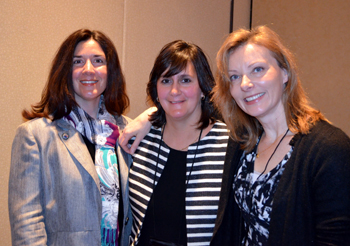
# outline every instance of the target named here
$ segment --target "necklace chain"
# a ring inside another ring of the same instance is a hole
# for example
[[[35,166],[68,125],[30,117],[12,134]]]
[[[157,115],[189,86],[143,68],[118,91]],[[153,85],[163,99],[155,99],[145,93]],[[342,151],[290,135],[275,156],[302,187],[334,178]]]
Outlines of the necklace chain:
[[[259,158],[260,154],[271,148],[273,145],[272,143],[269,147],[262,151],[261,150],[259,154],[257,151],[256,158]]]
[[[256,157],[257,158],[259,158],[260,154],[264,153],[266,151],[272,147],[273,146],[273,142],[271,145],[262,151],[259,152],[259,154],[257,150]],[[289,130],[290,129],[287,129],[287,133],[285,133],[283,137],[281,139],[276,148],[277,148],[280,143],[285,137]]]
[[[258,176],[257,181],[260,177],[261,176],[262,176],[266,170],[269,163],[272,158],[277,150],[279,146],[283,140],[286,136],[289,130],[289,127],[279,142],[271,155],[268,160],[262,173]]]
[[[165,124],[161,132],[161,139],[160,139],[158,151],[157,156],[157,161],[156,163],[154,175],[155,175],[153,182],[153,190],[155,186],[155,183],[157,171],[159,160],[160,151],[162,142],[163,142],[163,135],[165,127]],[[187,186],[193,167],[196,155],[197,155],[197,153],[203,130],[202,128],[201,130],[198,139],[197,146],[196,144],[196,149],[194,155],[193,160],[189,174],[186,181],[186,188],[187,190]],[[187,147],[191,145],[191,144],[187,146]]]
[[[192,171],[197,153],[203,130],[204,129],[201,129],[195,151],[191,167],[188,175],[186,179],[185,190],[185,195],[186,197],[186,193],[188,184]],[[157,167],[158,169],[160,151],[163,140],[163,135],[165,127],[165,124],[161,132],[161,138],[159,144],[158,152],[157,157],[157,162],[155,168],[153,183],[153,187],[152,188],[154,192],[155,186],[155,182],[157,175]],[[155,222],[155,218],[156,218],[154,214],[155,214],[154,207],[153,208],[153,218]],[[179,240],[181,237],[181,230],[179,230]],[[154,226],[153,231],[154,229],[154,235],[156,235],[156,230]],[[192,144],[191,142],[191,144],[186,147],[186,148]],[[153,198],[154,200],[154,195]],[[154,224],[155,226],[155,223]]]
[[[180,149],[181,151],[186,149],[192,144],[196,142],[197,138],[197,136],[194,141],[193,141],[189,144],[185,146],[185,147]],[[200,134],[201,136],[201,133]]]

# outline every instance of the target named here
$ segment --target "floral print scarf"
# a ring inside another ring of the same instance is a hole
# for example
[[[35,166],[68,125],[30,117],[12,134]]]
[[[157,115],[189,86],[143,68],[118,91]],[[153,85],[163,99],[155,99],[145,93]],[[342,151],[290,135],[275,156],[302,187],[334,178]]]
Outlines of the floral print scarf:
[[[119,228],[118,223],[119,202],[120,198],[119,173],[115,148],[119,133],[115,118],[105,109],[103,97],[101,96],[97,119],[93,118],[89,115],[80,107],[74,107],[69,115],[63,118],[70,124],[80,133],[95,145],[95,166],[100,182],[100,186],[102,201],[101,241],[101,246],[114,246],[118,245],[118,232]]]

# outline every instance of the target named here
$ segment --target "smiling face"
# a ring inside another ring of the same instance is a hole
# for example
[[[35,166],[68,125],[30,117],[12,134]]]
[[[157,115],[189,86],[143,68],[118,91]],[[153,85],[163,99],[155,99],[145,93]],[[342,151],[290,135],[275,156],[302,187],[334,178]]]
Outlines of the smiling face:
[[[75,99],[78,104],[82,108],[87,112],[95,111],[97,112],[100,96],[106,88],[107,82],[107,63],[105,55],[102,49],[98,43],[95,40],[91,39],[89,40],[80,42],[77,46],[74,53],[73,62],[73,69],[72,76]],[[90,116],[95,117],[95,114]]]
[[[247,44],[236,49],[229,57],[228,72],[231,82],[230,87],[230,91],[238,106],[246,113],[251,116],[255,117],[259,120],[268,119],[277,119],[281,114],[284,115],[284,109],[282,101],[282,94],[284,89],[284,85],[288,80],[287,72],[279,67],[276,60],[267,48],[254,44]]]
[[[157,92],[160,103],[165,112],[167,121],[175,120],[176,121],[186,121],[192,124],[196,124],[201,116],[201,100],[202,92],[199,86],[197,75],[194,67],[192,62],[188,62],[186,68],[179,73],[169,77],[162,76],[167,73],[167,69],[157,81]]]

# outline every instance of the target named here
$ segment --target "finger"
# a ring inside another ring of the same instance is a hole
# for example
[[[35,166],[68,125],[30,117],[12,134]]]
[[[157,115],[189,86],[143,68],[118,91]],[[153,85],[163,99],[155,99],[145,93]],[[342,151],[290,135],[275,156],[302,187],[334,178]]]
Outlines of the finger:
[[[125,136],[128,134],[123,134],[123,131],[119,137],[119,144],[120,146],[126,153],[131,154],[130,151],[130,144],[128,142],[129,140],[130,139]]]
[[[139,137],[137,135],[132,145],[130,146],[129,151],[130,151],[129,154],[134,154],[140,143],[143,138],[144,137]]]

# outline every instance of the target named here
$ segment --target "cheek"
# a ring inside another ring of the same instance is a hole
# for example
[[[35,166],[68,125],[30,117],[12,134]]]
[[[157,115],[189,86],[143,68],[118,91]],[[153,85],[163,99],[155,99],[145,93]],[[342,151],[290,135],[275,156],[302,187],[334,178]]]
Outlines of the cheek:
[[[235,86],[231,83],[229,88],[231,96],[235,99],[237,92],[236,93],[237,86]]]
[[[72,79],[73,81],[78,79],[80,74],[79,70],[77,69],[73,69],[72,74]]]
[[[192,86],[188,87],[184,87],[180,90],[187,96],[185,97],[192,98],[201,98],[202,94],[203,94],[199,86]]]
[[[162,85],[159,83],[157,83],[157,98],[158,96],[159,100],[161,99],[165,99],[169,92],[169,88],[166,86]]]
[[[100,92],[103,93],[107,87],[107,79],[105,82],[100,84]]]
[[[101,79],[107,80],[107,68],[108,67],[104,66],[100,68],[96,71],[98,75]]]

